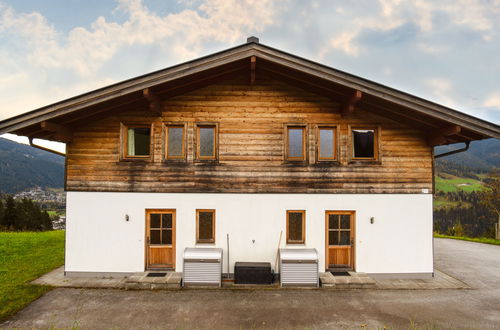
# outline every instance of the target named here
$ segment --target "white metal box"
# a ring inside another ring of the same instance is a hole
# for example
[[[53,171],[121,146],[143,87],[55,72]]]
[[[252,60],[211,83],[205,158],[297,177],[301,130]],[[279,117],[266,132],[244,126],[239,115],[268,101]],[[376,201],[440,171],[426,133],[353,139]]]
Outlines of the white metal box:
[[[223,253],[221,248],[187,248],[184,250],[183,261],[182,285],[216,285],[220,287],[222,283],[222,257]]]
[[[316,249],[280,249],[280,286],[310,286],[319,287],[319,277],[318,260],[319,262],[318,254]]]

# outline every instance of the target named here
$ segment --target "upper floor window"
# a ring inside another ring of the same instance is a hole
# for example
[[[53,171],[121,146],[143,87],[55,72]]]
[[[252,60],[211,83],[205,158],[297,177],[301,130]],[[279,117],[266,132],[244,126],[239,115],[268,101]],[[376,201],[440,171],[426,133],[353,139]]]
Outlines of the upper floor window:
[[[215,210],[211,209],[209,210],[197,209],[196,212],[196,222],[197,234],[196,243],[215,243]]]
[[[305,210],[296,210],[292,211],[288,210],[287,213],[286,231],[287,235],[287,244],[305,244]]]
[[[295,161],[302,161],[306,160],[306,126],[286,126],[286,160]]]
[[[352,159],[370,159],[372,160],[378,158],[377,150],[377,146],[378,142],[377,137],[377,129],[370,129],[361,128],[357,129],[352,129],[351,133],[352,137]]]
[[[166,141],[165,146],[166,151],[165,152],[165,159],[185,159],[185,125],[167,125],[165,128]]]
[[[151,126],[139,125],[128,125],[130,126],[123,125],[122,131],[123,133],[123,152],[124,158],[149,158],[151,151]]]
[[[318,143],[318,160],[323,161],[329,161],[336,160],[337,156],[336,139],[336,128],[332,127],[320,126],[318,129],[318,137],[317,135]]]
[[[217,160],[217,126],[213,124],[209,125],[199,124],[197,127],[197,146],[196,153],[197,159],[202,160]]]

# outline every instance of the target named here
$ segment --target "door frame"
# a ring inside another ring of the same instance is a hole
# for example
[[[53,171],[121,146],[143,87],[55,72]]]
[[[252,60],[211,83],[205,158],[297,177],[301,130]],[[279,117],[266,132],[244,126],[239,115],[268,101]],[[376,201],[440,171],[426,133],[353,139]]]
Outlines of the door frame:
[[[144,270],[147,271],[148,269],[149,257],[148,253],[149,253],[148,233],[149,229],[148,214],[153,213],[173,213],[172,220],[172,254],[173,258],[172,263],[172,269],[176,270],[176,209],[145,209],[145,221],[144,244]],[[164,269],[170,269],[169,267]]]
[[[351,223],[352,221],[351,231],[353,239],[353,243],[351,246],[351,257],[352,271],[356,271],[356,257],[355,259],[356,253],[356,211],[352,210],[325,210],[325,270],[328,271],[329,269],[329,239],[328,235],[329,231],[328,220],[328,214],[334,214],[345,215],[347,214],[351,216]]]

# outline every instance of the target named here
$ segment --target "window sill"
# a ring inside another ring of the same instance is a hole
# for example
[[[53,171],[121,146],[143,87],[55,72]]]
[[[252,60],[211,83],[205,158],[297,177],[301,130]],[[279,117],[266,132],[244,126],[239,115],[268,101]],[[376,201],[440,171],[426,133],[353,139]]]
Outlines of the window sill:
[[[194,162],[195,165],[217,165],[219,164],[219,160],[217,159],[195,159]]]
[[[121,158],[120,161],[123,162],[150,162],[152,161],[152,157],[151,157],[147,156],[149,157],[145,157],[129,158]]]
[[[337,160],[317,160],[317,161],[314,165],[318,166],[319,167],[326,167],[335,166],[339,166],[341,165],[339,161]]]
[[[374,165],[382,165],[382,164],[381,160],[367,159],[353,159],[348,162],[349,165],[361,166]]]

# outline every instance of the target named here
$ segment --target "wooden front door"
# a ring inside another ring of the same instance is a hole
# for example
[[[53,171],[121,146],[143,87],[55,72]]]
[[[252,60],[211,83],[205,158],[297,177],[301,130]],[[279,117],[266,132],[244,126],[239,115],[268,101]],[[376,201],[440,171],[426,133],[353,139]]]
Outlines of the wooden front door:
[[[156,269],[175,268],[175,210],[167,209],[156,209],[154,210],[146,210],[146,269]]]
[[[335,269],[354,270],[354,244],[355,240],[354,225],[354,217],[355,213],[352,211],[326,211],[326,269]]]

